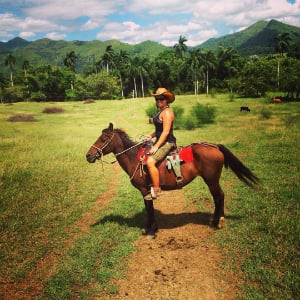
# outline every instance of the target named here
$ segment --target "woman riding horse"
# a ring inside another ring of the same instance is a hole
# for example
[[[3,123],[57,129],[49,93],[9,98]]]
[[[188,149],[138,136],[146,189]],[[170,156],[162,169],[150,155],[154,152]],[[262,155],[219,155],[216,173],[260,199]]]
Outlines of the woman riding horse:
[[[159,110],[157,114],[153,117],[153,122],[155,126],[155,132],[145,136],[145,140],[151,141],[155,137],[155,142],[152,148],[148,151],[147,165],[150,175],[153,186],[151,188],[149,192],[144,198],[146,200],[153,200],[157,198],[161,192],[159,176],[159,171],[157,167],[157,163],[163,160],[172,149],[176,147],[176,139],[173,133],[174,114],[169,104],[175,101],[175,97],[173,93],[164,88],[158,88],[156,92],[151,96],[154,96],[156,101],[156,105]]]

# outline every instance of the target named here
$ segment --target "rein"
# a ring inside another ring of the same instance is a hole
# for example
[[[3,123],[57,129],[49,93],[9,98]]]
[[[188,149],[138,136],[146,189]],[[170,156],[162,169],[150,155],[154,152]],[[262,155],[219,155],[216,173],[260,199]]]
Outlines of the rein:
[[[124,150],[123,151],[116,154],[115,153],[115,157],[119,157],[117,156],[121,155],[126,152],[138,146],[139,146],[139,145],[144,143],[144,141],[140,141],[142,142],[139,142],[136,144]]]

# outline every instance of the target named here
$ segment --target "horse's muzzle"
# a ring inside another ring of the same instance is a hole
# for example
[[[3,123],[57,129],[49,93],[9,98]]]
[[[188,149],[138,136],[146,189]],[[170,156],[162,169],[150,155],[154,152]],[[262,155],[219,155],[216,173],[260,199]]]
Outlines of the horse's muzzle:
[[[99,155],[95,154],[91,154],[87,153],[86,156],[86,160],[90,163],[95,163],[95,161],[99,158],[97,156]]]

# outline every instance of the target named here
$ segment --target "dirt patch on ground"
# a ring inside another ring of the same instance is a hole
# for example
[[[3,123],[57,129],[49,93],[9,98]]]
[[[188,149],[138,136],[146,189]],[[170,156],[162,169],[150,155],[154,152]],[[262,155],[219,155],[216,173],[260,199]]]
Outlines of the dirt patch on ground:
[[[143,235],[136,243],[136,249],[129,262],[126,278],[113,282],[121,287],[119,293],[106,299],[145,299],[149,300],[156,299],[174,299],[178,300],[185,299],[197,300],[222,299],[233,299],[236,293],[236,278],[231,274],[225,273],[221,265],[222,257],[219,250],[209,239],[216,231],[209,226],[210,214],[198,212],[195,207],[187,204],[182,191],[165,192],[155,203],[158,224],[160,229],[155,239],[149,239]]]

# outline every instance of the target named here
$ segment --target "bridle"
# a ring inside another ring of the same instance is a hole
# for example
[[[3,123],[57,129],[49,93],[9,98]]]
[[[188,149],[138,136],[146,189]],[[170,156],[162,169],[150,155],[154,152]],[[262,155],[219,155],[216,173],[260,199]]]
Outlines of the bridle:
[[[103,149],[104,149],[111,143],[113,138],[115,134],[113,133],[109,140],[100,148],[94,145],[91,147],[96,149],[99,156],[98,160],[99,159],[103,159],[101,158],[105,155],[103,155]],[[118,153],[114,154],[115,157],[117,157],[136,147],[145,142],[143,141],[141,141],[126,149]],[[113,163],[116,162],[115,160]]]
[[[104,154],[103,153],[103,149],[104,149],[111,143],[114,136],[114,132],[113,134],[109,140],[101,147],[100,148],[94,145],[92,145],[92,148],[94,148],[97,150],[97,154],[100,156],[96,158],[99,159],[100,159],[102,163],[102,170],[103,168],[103,158]],[[140,141],[132,146],[118,153],[114,154],[114,155],[116,158],[121,155],[134,148],[144,143],[144,141]],[[141,167],[141,161],[139,161],[135,170],[134,171],[133,175],[131,176],[130,181],[133,179],[139,167],[140,165]],[[111,164],[115,163],[117,160],[114,161],[109,163]]]
[[[101,159],[102,161],[103,153],[103,149],[105,149],[111,142],[114,136],[114,133],[113,133],[109,140],[100,148],[94,145],[92,145],[92,148],[94,148],[97,150],[97,154],[100,156],[96,159]]]

